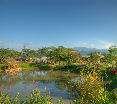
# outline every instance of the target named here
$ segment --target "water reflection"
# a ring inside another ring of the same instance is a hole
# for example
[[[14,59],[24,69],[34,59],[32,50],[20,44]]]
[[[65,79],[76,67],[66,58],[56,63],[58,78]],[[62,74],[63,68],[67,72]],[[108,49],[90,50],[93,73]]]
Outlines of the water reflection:
[[[8,92],[9,94],[13,96],[19,92],[22,95],[27,96],[33,89],[38,88],[39,88],[40,91],[42,95],[48,94],[52,97],[59,98],[68,99],[72,99],[74,98],[74,94],[68,90],[66,86],[63,86],[60,82],[60,78],[66,77],[71,78],[73,78],[77,76],[78,75],[74,74],[59,72],[55,71],[57,72],[45,71],[31,71],[29,72],[22,72],[18,74],[19,75],[13,77],[4,75],[0,80],[0,91]]]

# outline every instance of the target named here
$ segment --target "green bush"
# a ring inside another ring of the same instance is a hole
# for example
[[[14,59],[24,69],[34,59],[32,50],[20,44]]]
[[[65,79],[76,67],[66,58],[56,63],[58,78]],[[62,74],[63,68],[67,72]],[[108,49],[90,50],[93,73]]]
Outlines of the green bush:
[[[45,63],[41,64],[38,64],[37,67],[41,70],[50,70],[51,69],[49,65],[47,64],[43,64]]]
[[[5,64],[0,64],[0,74],[4,73],[5,72],[5,68],[6,70],[8,66]]]
[[[53,104],[51,99],[50,96],[46,95],[48,96],[41,96],[39,90],[36,89],[33,91],[32,92],[29,97],[28,95],[25,99],[26,100],[22,100],[19,94],[18,94],[13,98],[9,96],[9,95],[4,93],[0,93],[0,104]]]
[[[22,62],[21,64],[20,62],[20,68],[21,66],[22,70],[29,70],[33,69],[37,67],[35,64],[31,63]]]
[[[73,72],[79,72],[80,70],[80,66],[74,65],[67,65],[63,66],[57,66],[53,69],[56,70],[66,71]]]
[[[101,78],[97,73],[94,72],[89,74],[83,77],[85,78],[83,79],[82,83],[78,83],[78,90],[80,94],[80,96],[78,100],[77,102],[76,100],[76,104],[114,104],[113,101],[111,101],[108,95],[109,95],[107,91],[105,89],[103,80]]]
[[[41,96],[39,90],[35,89],[37,90],[34,90],[28,98],[25,104],[52,104],[50,96],[46,95],[48,96]]]

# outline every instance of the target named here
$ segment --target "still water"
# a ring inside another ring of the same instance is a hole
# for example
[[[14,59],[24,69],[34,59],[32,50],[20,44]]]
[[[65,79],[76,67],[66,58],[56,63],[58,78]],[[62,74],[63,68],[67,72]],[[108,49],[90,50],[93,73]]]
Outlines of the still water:
[[[75,95],[74,92],[70,91],[69,90],[67,86],[63,83],[61,83],[61,80],[68,78],[72,80],[73,79],[78,77],[78,75],[73,73],[66,72],[54,71],[39,71],[35,70],[35,71],[22,72],[15,76],[6,76],[8,75],[1,76],[0,81],[0,91],[3,91],[8,93],[12,96],[14,96],[19,92],[21,95],[26,96],[33,90],[37,88],[39,89],[42,95],[44,95],[48,94],[53,98],[61,98],[65,100],[70,100],[74,99]]]

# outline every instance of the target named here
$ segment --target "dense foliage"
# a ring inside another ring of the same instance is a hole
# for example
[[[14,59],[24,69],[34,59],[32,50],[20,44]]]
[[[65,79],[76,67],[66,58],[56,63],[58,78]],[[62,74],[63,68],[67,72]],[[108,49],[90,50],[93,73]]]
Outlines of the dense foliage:
[[[0,95],[0,104],[53,104],[50,97],[48,96],[44,96],[40,95],[40,94],[39,90],[35,89],[37,90],[32,91],[32,93],[28,96],[24,99],[26,100],[21,99],[19,92],[14,98],[11,98],[8,94],[2,93]]]
[[[10,70],[9,67],[12,69],[14,65],[9,64],[8,65],[7,60],[12,59],[17,60],[22,70],[26,69],[27,70],[37,68],[41,70],[60,70],[65,71],[74,72],[78,73],[83,76],[83,80],[82,83],[78,83],[75,85],[75,89],[80,93],[80,97],[76,98],[79,100],[76,100],[76,104],[113,104],[117,103],[117,94],[115,93],[117,88],[117,48],[116,46],[110,47],[107,53],[95,52],[94,52],[87,56],[83,56],[76,50],[70,48],[66,48],[62,46],[58,46],[60,47],[46,47],[39,49],[35,50],[27,49],[23,49],[20,51],[13,50],[9,49],[0,49],[0,73],[2,73],[7,72],[4,70]],[[34,92],[31,96],[34,96],[28,100],[27,104],[31,104],[35,101],[40,102],[42,101],[44,103],[33,103],[36,104],[52,104],[49,102],[50,103],[45,102],[51,100],[47,97],[48,98],[43,98],[42,96],[34,97],[35,96]],[[0,101],[1,101],[1,103],[4,98],[4,102],[9,102],[4,104],[10,104],[11,101],[7,95],[1,94]]]

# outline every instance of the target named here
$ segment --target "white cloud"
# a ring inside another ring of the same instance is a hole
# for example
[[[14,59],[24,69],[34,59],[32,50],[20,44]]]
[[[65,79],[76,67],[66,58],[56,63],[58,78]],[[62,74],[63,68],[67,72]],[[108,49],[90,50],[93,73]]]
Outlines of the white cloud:
[[[100,40],[97,40],[93,41],[79,41],[75,42],[65,41],[62,43],[57,44],[59,43],[47,43],[49,44],[45,43],[43,44],[46,46],[57,46],[62,45],[68,47],[84,47],[93,48],[104,49],[108,49],[110,46],[117,45],[117,42],[112,42]],[[8,48],[22,49],[24,45],[28,48],[37,48],[42,46],[42,42],[41,44],[35,44],[31,42],[24,42],[26,43],[20,42],[6,41],[0,41],[0,48],[3,47],[5,48],[10,47]]]
[[[100,40],[97,40],[93,41],[80,41],[69,44],[71,47],[84,47],[93,48],[104,49],[108,49],[110,46],[117,45],[117,43],[113,42],[106,41]]]
[[[100,47],[104,48],[108,48],[114,45],[117,45],[117,43],[113,42],[105,41],[100,40],[99,43],[100,43]]]

